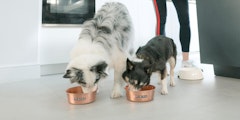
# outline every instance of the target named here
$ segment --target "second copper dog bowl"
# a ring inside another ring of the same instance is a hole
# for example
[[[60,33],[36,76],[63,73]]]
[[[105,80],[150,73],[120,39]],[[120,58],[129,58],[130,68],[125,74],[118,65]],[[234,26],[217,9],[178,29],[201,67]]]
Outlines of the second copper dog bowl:
[[[135,102],[143,102],[152,101],[154,96],[154,94],[155,86],[151,85],[146,85],[148,86],[144,86],[140,91],[130,91],[127,85],[126,87],[125,87],[127,99],[130,101]]]
[[[96,98],[96,92],[97,90],[94,91],[89,93],[83,93],[82,89],[79,85],[78,87],[74,87],[67,89],[67,90],[68,102],[71,104],[76,104],[74,105],[81,104],[86,104],[94,102]]]

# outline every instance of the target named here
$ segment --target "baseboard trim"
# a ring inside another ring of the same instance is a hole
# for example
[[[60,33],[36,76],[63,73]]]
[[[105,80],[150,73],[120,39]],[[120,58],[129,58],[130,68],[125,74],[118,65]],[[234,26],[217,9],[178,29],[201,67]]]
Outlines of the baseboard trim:
[[[6,83],[20,81],[31,79],[37,79],[41,77],[42,76],[48,75],[59,74],[64,73],[67,65],[67,63],[58,63],[60,64],[56,64],[38,65],[39,64],[33,65],[29,65],[17,66],[3,67],[1,68],[0,66],[0,84],[2,83]]]
[[[28,65],[18,66],[4,67],[0,68],[0,83],[5,83],[19,81],[30,79],[35,79],[40,78],[40,65],[36,64],[37,65]]]
[[[41,76],[49,75],[58,74],[64,73],[67,65],[67,63],[60,63],[58,64],[51,64],[41,65]]]

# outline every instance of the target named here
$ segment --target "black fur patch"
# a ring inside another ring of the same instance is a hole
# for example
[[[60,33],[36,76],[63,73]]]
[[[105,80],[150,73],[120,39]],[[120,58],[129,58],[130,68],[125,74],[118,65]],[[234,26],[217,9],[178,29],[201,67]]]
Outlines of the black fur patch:
[[[96,78],[95,83],[96,83],[101,79],[99,78],[103,78],[107,76],[107,72],[106,74],[105,71],[107,67],[107,63],[105,62],[99,62],[99,63],[91,67],[90,70],[91,71],[96,73]]]
[[[85,85],[86,83],[84,80],[83,71],[79,69],[75,68],[71,68],[71,69],[66,70],[66,72],[64,76],[62,77],[65,78],[70,78],[71,83],[72,83],[76,82],[80,84]]]
[[[62,77],[65,78],[70,78],[71,83],[77,82],[78,83],[82,85],[83,86],[87,85],[86,84],[86,81],[84,79],[84,72],[82,70],[75,68],[71,68],[67,70],[66,71],[66,72],[64,76]],[[106,77],[107,75],[106,71],[105,73],[107,67],[107,63],[102,61],[103,62],[100,62],[90,68],[90,71],[95,73],[96,74],[96,78],[94,83],[96,84],[100,79]]]

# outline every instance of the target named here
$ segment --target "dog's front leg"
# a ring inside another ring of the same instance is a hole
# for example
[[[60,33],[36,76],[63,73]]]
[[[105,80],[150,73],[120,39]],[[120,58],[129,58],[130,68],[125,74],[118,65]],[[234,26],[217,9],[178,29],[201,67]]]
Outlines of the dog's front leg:
[[[161,78],[160,76],[162,88],[161,89],[161,94],[163,95],[167,95],[168,94],[167,85],[167,80],[166,82],[167,75],[167,71],[165,68],[161,73]]]
[[[121,76],[122,74],[122,72],[115,70],[114,71],[114,84],[111,96],[111,98],[117,98],[122,97],[123,90],[122,92],[122,90],[124,81],[123,81]]]

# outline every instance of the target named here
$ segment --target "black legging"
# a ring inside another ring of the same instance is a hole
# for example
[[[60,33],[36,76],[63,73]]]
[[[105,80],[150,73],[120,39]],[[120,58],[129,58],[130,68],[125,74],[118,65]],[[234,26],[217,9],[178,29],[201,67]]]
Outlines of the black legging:
[[[191,33],[190,29],[189,16],[188,0],[172,0],[175,7],[178,15],[178,19],[180,24],[180,41],[182,49],[182,52],[189,52],[190,39]],[[165,26],[167,14],[166,5],[166,0],[156,0],[158,9],[158,11],[160,14],[160,33],[161,35],[165,35]]]

